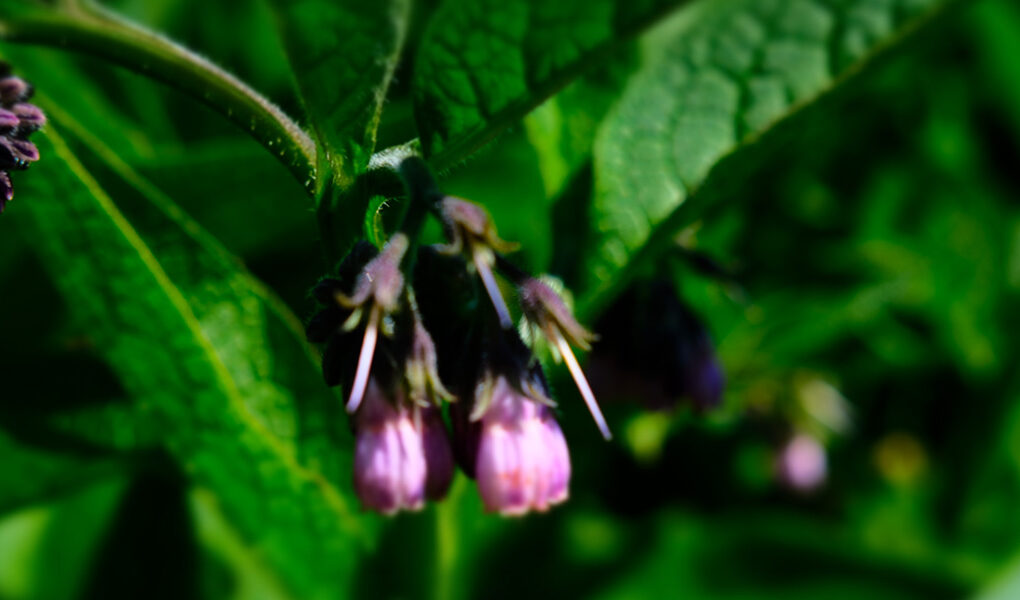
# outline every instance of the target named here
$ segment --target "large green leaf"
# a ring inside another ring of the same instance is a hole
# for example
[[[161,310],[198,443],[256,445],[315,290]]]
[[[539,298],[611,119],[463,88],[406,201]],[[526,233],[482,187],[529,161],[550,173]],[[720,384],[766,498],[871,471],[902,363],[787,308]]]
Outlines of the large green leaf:
[[[582,299],[582,312],[595,310],[625,283],[632,269],[621,273],[628,266],[651,257],[670,244],[673,233],[693,219],[689,206],[696,197],[706,196],[702,185],[724,157],[723,167],[750,163],[759,137],[855,73],[879,51],[891,45],[949,2],[938,0],[889,1],[785,0],[727,0],[700,4],[674,23],[668,23],[647,41],[648,63],[633,77],[619,103],[603,123],[596,142],[595,159],[596,186],[592,219],[598,240],[589,260],[589,295]],[[712,181],[728,179],[720,173]]]
[[[530,113],[524,121],[526,132],[539,158],[539,165],[548,198],[554,198],[563,192],[567,184],[583,165],[590,161],[593,144],[600,123],[621,92],[628,78],[637,67],[636,52],[623,51],[602,67],[578,79]],[[582,220],[576,220],[579,226],[588,227]]]
[[[377,2],[314,0],[274,0],[285,45],[314,131],[321,149],[318,160],[321,174],[327,172],[323,167],[329,168],[335,181],[343,188],[367,165],[375,144],[375,137],[382,106],[403,40],[410,6],[408,0],[389,0]],[[326,185],[321,176],[318,185]]]
[[[237,124],[261,143],[289,168],[294,176],[311,190],[311,179],[315,177],[316,149],[310,137],[276,106],[237,78],[200,56],[160,35],[132,23],[90,0],[51,3],[21,0],[0,0],[0,39],[16,42],[50,45],[97,56],[167,83],[203,102]]]
[[[480,1],[472,0],[446,0],[433,17],[415,62],[416,116],[423,147],[435,167],[444,168],[478,149],[588,68],[605,58],[621,43],[685,1],[681,0],[577,0],[550,2],[539,0]]]
[[[360,547],[370,535],[355,514],[349,484],[349,443],[332,439],[341,426],[332,414],[337,401],[322,384],[296,319],[200,229],[123,164],[68,116],[48,105],[54,123],[82,135],[81,155],[91,148],[124,180],[118,191],[119,207],[78,159],[75,150],[52,127],[37,140],[46,159],[28,176],[19,179],[19,209],[31,213],[38,247],[62,291],[88,327],[89,339],[102,351],[145,414],[159,426],[169,447],[198,483],[212,490],[226,517],[247,541],[258,548],[270,566],[299,597],[333,597],[349,578]]]

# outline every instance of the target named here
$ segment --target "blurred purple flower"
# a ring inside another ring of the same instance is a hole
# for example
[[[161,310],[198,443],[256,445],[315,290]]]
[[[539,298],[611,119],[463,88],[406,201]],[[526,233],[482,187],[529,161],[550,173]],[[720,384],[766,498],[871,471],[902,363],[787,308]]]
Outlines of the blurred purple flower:
[[[602,396],[638,398],[647,408],[657,410],[670,409],[686,398],[700,412],[720,405],[725,387],[725,377],[708,331],[701,320],[677,293],[673,284],[666,281],[653,281],[648,283],[636,285],[620,297],[606,312],[596,327],[602,342],[595,347],[590,359],[593,384]]]
[[[799,432],[789,439],[780,450],[776,464],[777,474],[781,482],[796,491],[806,493],[813,492],[823,485],[827,476],[827,459],[825,450],[821,443],[813,436]]]

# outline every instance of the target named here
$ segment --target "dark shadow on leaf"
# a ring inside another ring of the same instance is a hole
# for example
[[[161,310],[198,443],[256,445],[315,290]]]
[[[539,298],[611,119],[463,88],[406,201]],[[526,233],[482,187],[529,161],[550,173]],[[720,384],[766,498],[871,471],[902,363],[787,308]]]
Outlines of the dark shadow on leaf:
[[[187,500],[187,484],[184,476],[168,456],[153,461],[150,469],[142,472],[127,491],[120,505],[116,519],[106,536],[81,598],[107,600],[147,598],[183,599],[199,597],[197,546]]]
[[[79,419],[80,424],[59,428],[54,425],[55,421],[75,421],[75,416],[93,411],[98,412],[109,409],[132,411],[126,393],[107,365],[91,352],[70,352],[21,355],[6,362],[10,373],[4,378],[3,387],[8,400],[0,404],[0,427],[19,442],[44,449],[87,457],[100,457],[116,452],[115,448],[93,441],[101,436],[82,431],[80,435],[75,433],[74,429],[101,425],[90,419]]]

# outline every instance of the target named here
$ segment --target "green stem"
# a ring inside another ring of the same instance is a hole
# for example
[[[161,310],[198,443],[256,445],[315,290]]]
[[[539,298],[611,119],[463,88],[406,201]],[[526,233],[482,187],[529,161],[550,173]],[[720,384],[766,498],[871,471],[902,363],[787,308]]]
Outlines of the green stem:
[[[11,42],[47,45],[90,54],[163,82],[199,100],[222,114],[249,133],[285,165],[310,194],[314,192],[316,153],[314,142],[298,125],[277,107],[237,78],[180,45],[111,13],[92,2],[63,3],[59,9],[47,8],[28,2],[14,2],[0,18],[0,39]]]
[[[334,217],[335,213],[334,208],[337,195],[333,182],[329,181],[321,196],[316,200],[317,204],[316,215],[324,257],[331,273],[336,268],[343,257],[343,251],[339,246],[335,228]]]
[[[400,231],[407,235],[411,244],[402,266],[407,277],[412,278],[416,257],[416,252],[421,230],[428,214],[442,197],[434,178],[426,163],[419,156],[411,156],[402,160],[397,167],[397,172],[405,186],[406,194],[405,209],[401,221]]]

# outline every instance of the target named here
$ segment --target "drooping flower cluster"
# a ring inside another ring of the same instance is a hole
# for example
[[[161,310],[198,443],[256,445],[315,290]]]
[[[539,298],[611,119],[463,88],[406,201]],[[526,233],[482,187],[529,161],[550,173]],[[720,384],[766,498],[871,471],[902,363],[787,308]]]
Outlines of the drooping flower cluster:
[[[476,479],[485,509],[509,516],[545,510],[567,499],[571,469],[569,454],[539,362],[514,329],[510,308],[504,299],[495,272],[500,272],[517,288],[524,320],[546,335],[557,359],[564,359],[606,439],[610,433],[570,344],[586,349],[594,337],[577,322],[554,289],[509,264],[501,254],[515,247],[499,238],[489,215],[480,206],[435,192],[430,198],[408,182],[409,197],[427,202],[446,229],[448,244],[418,248],[412,242],[417,232],[397,231],[380,251],[365,243],[357,244],[332,277],[322,280],[312,293],[322,308],[308,324],[308,339],[325,345],[322,370],[328,385],[344,385],[355,437],[354,489],[365,508],[386,514],[421,508],[426,499],[440,499],[451,484],[454,457],[466,474]],[[448,432],[442,415],[448,402],[452,436]]]
[[[440,412],[440,402],[450,397],[438,378],[434,345],[423,325],[399,267],[409,244],[406,236],[397,233],[378,254],[370,244],[358,244],[339,268],[338,277],[323,279],[312,292],[323,308],[309,323],[307,331],[310,341],[327,344],[322,366],[327,385],[343,383],[350,392],[346,410],[354,414],[353,423],[356,438],[354,488],[364,506],[385,514],[423,508],[425,499],[438,499],[445,495],[453,475],[452,452]]]
[[[11,70],[8,64],[0,62],[0,214],[4,211],[6,204],[14,198],[10,172],[24,170],[32,163],[39,159],[39,152],[35,145],[28,139],[30,135],[44,125],[46,120],[42,110],[28,102],[33,92],[32,87],[22,79],[11,74]]]

